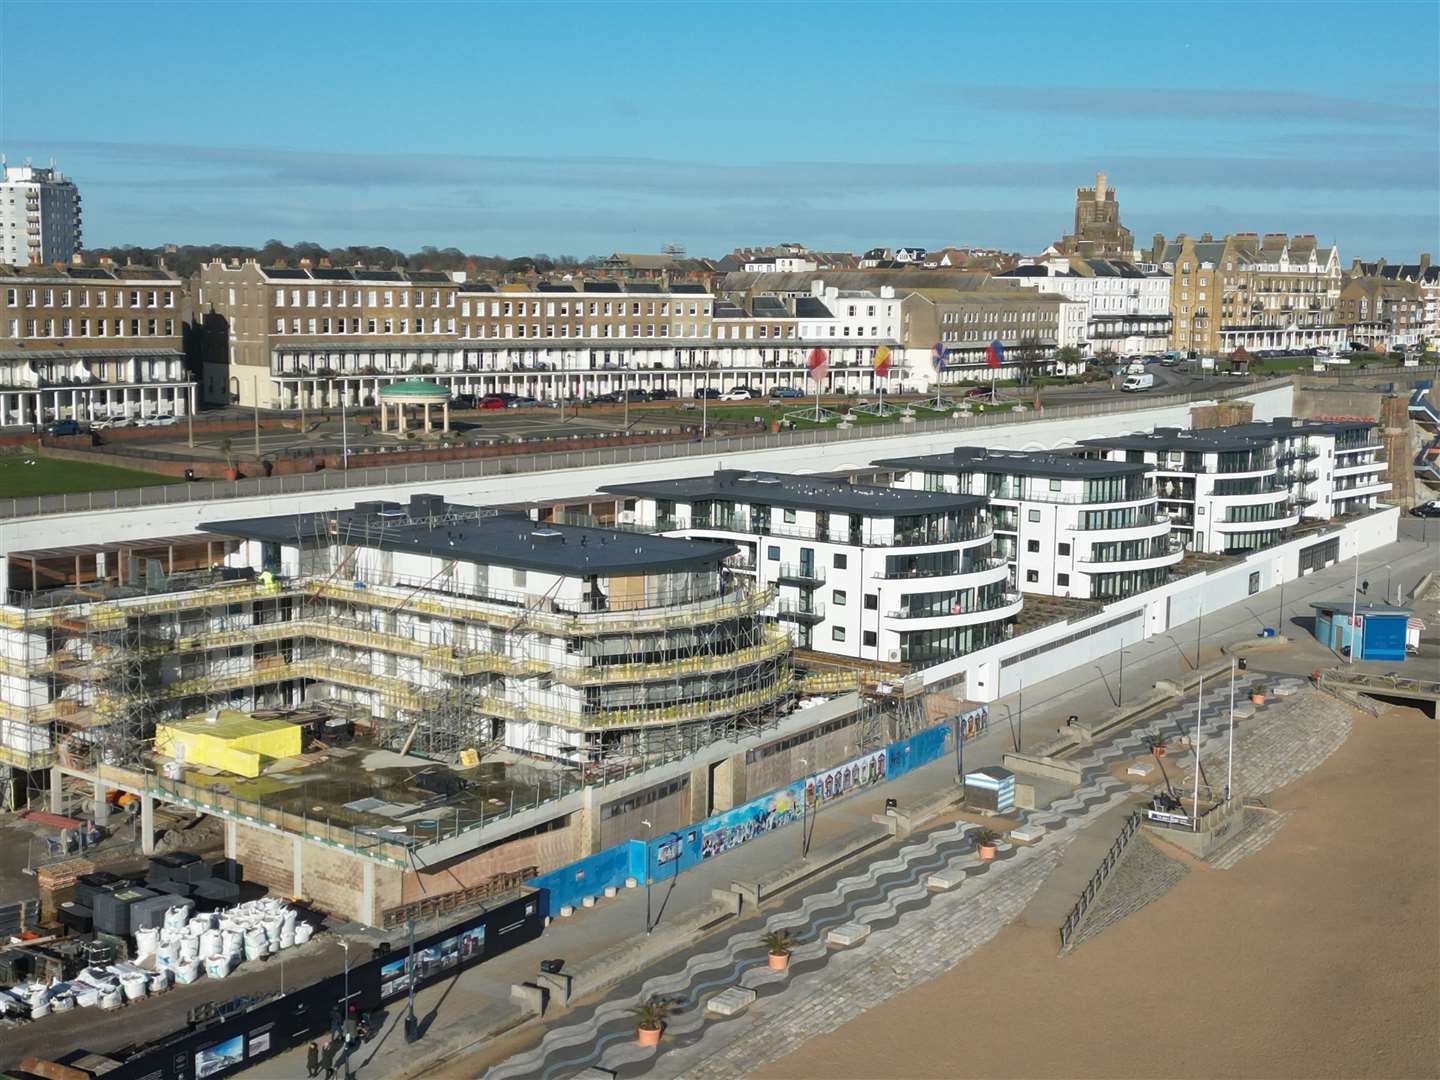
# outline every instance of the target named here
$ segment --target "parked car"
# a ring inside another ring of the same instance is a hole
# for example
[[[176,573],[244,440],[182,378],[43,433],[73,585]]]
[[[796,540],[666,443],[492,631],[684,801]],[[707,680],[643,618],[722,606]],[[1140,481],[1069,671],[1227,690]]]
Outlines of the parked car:
[[[506,404],[506,408],[529,408],[538,407],[540,403],[538,399],[530,396],[517,396],[511,398]]]
[[[712,400],[720,398],[721,394],[719,390],[713,387],[707,386],[698,388],[693,396],[697,399],[710,399]]]
[[[770,395],[773,398],[800,398],[804,396],[803,392],[799,389],[793,386],[776,386],[771,388]]]
[[[724,401],[748,401],[753,399],[757,396],[747,387],[736,387],[719,395],[719,400]]]
[[[490,394],[482,398],[478,406],[479,409],[486,410],[496,410],[505,408],[507,404],[507,399],[508,395]]]
[[[661,401],[674,399],[678,397],[677,391],[662,388],[650,390],[647,396],[648,400],[655,401]]]
[[[160,427],[167,427],[176,425],[178,422],[178,417],[170,414],[151,417],[151,426]]]
[[[55,436],[66,436],[84,434],[86,429],[77,421],[73,419],[64,419],[51,422],[45,426],[44,433]]]
[[[632,388],[625,391],[618,399],[622,401],[628,400],[632,402],[640,402],[648,399],[647,391],[636,388]]]
[[[622,402],[625,398],[618,392],[610,392],[597,395],[589,399],[590,404],[613,404]]]
[[[1440,517],[1440,501],[1433,500],[1428,502],[1419,504],[1412,508],[1411,513],[1415,516],[1425,518]]]
[[[478,400],[476,396],[472,394],[454,394],[451,399],[451,407],[458,410],[466,410],[478,408]]]

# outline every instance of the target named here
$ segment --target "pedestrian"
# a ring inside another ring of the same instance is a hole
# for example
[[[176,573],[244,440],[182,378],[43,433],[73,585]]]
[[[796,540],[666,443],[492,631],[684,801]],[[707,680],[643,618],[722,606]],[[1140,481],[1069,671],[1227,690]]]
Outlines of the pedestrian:
[[[318,1042],[312,1040],[307,1049],[307,1077],[314,1078],[320,1070],[320,1050]]]
[[[341,1035],[342,1016],[340,1004],[337,1002],[332,1004],[330,1019],[330,1034],[332,1042]]]
[[[338,1043],[337,1040],[333,1039],[326,1045],[322,1056],[323,1060],[324,1080],[333,1080],[335,1069],[334,1065]]]

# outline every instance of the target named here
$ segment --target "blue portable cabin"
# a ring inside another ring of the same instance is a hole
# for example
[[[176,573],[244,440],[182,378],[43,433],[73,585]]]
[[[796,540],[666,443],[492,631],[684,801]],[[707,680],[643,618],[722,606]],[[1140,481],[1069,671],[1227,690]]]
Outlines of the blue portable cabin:
[[[1412,610],[1381,603],[1361,603],[1354,606],[1354,623],[1352,627],[1352,602],[1347,600],[1311,603],[1315,613],[1315,635],[1321,643],[1343,655],[1353,647],[1355,660],[1404,660],[1406,653],[1407,630]]]

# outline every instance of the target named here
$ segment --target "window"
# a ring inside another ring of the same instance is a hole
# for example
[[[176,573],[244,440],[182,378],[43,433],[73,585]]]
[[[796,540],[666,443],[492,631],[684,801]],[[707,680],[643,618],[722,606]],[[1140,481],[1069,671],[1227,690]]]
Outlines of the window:
[[[1038,523],[1041,519],[1041,514],[1039,510],[1035,509],[1030,509],[1027,514],[1027,520],[1032,523]]]
[[[832,595],[832,601],[835,606],[845,606],[847,601],[845,590],[833,590]]]
[[[1049,482],[1049,490],[1053,492],[1057,492],[1061,490],[1061,481],[1057,479],[1051,479]]]
[[[767,545],[767,560],[772,561],[779,561],[780,555],[780,550],[778,546],[774,545]]]
[[[1069,574],[1065,573],[1058,573],[1056,580],[1057,586],[1069,586]]]
[[[1026,583],[1038,583],[1039,578],[1037,570],[1028,570],[1026,573]]]
[[[878,593],[869,593],[865,595],[864,605],[865,610],[878,610]]]
[[[524,588],[527,583],[527,570],[517,568],[513,570],[513,583],[516,588]]]
[[[1027,541],[1027,553],[1039,553],[1040,549],[1040,544],[1038,540],[1031,539]]]
[[[846,569],[848,565],[848,558],[847,554],[837,553],[833,557],[833,567],[836,569]]]
[[[843,642],[846,638],[846,629],[840,626],[832,627],[832,640],[838,642]]]
[[[1058,554],[1061,556],[1068,556],[1071,552],[1071,545],[1068,543],[1060,543],[1058,546]]]
[[[793,509],[785,509],[783,512],[783,519],[786,524],[794,524],[796,521],[796,511]]]
[[[1248,581],[1248,589],[1249,595],[1253,595],[1260,591],[1260,573],[1257,571],[1250,573]]]
[[[877,644],[877,638],[876,631],[867,631],[862,632],[862,642],[864,646],[873,647]]]

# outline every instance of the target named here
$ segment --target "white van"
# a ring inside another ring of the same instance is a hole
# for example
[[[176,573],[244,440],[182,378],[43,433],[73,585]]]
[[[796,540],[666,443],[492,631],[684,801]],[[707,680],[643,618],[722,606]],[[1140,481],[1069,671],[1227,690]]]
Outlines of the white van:
[[[1128,374],[1121,388],[1122,392],[1141,392],[1154,388],[1155,378],[1150,374]]]
[[[1137,360],[1132,362],[1126,367],[1125,372],[1128,375],[1141,375],[1145,373],[1146,368],[1143,362]]]

